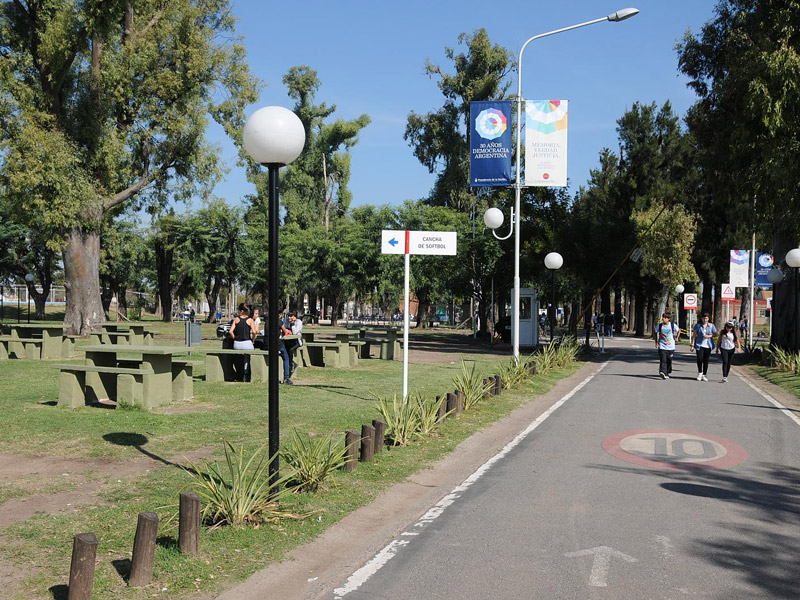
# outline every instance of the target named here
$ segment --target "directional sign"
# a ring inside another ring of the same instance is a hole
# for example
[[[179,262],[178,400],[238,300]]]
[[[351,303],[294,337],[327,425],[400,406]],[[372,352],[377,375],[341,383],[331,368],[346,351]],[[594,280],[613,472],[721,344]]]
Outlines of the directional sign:
[[[731,283],[723,283],[721,286],[721,301],[732,301],[736,299],[736,295],[735,288]]]
[[[694,293],[684,293],[684,310],[696,310],[698,307],[698,295]]]
[[[382,254],[406,254],[406,240],[408,240],[408,253],[420,255],[457,255],[457,232],[423,231],[383,230],[381,248]]]

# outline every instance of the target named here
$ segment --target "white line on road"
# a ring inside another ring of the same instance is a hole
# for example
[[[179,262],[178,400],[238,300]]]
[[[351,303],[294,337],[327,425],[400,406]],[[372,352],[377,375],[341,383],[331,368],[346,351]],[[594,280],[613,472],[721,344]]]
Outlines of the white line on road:
[[[779,401],[760,389],[743,376],[739,375],[737,376],[760,395],[786,415],[800,425],[800,418],[791,411],[782,405]]]
[[[543,422],[586,385],[609,364],[610,358],[530,424],[501,450],[472,473],[466,480],[456,487],[423,515],[412,527],[417,528],[423,528],[434,521],[468,489],[484,475],[493,465],[504,457]],[[389,560],[395,556],[400,548],[410,543],[410,540],[404,540],[396,539],[391,542],[366,564],[350,576],[343,587],[334,589],[335,600],[340,600],[344,596],[358,589],[385,565]],[[415,532],[402,532],[401,536],[415,535]]]
[[[595,587],[606,587],[610,566],[611,558],[618,558],[630,563],[639,562],[634,558],[607,546],[600,546],[594,548],[575,552],[567,553],[563,556],[573,558],[594,555],[594,559],[589,581],[589,585]]]

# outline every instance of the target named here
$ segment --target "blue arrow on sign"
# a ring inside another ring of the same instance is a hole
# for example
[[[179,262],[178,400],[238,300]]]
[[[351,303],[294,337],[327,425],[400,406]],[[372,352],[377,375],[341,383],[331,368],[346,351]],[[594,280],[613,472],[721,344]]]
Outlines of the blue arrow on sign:
[[[394,238],[393,238],[387,242],[393,247],[396,246],[399,242]]]

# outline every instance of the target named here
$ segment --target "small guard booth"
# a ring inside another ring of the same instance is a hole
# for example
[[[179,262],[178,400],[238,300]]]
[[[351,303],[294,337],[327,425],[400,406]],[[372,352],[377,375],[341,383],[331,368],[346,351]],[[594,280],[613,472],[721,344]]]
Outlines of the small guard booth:
[[[520,288],[519,345],[521,348],[528,347],[536,347],[539,343],[539,334],[538,317],[539,311],[537,290],[530,288]],[[514,334],[512,326],[512,344]]]

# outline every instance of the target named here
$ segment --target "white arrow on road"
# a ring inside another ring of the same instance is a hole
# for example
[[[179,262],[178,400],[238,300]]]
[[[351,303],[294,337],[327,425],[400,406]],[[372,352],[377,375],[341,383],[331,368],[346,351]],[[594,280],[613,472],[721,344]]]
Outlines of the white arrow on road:
[[[565,554],[564,557],[580,557],[594,555],[594,560],[589,581],[589,585],[595,587],[606,587],[611,558],[613,557],[621,559],[627,562],[638,562],[637,559],[615,550],[607,546],[600,546],[594,548]]]

